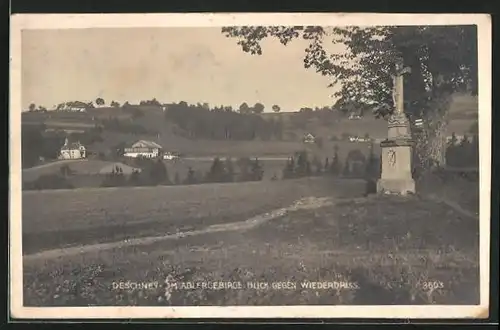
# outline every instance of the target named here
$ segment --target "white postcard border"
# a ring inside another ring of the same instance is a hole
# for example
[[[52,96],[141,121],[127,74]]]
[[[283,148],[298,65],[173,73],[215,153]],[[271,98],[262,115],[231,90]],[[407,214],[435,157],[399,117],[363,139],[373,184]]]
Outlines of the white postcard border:
[[[9,220],[10,236],[9,248],[10,256],[10,291],[11,317],[34,319],[42,318],[53,319],[84,318],[124,318],[128,319],[143,318],[171,319],[176,318],[388,318],[484,318],[488,316],[489,300],[490,244],[491,141],[491,20],[489,15],[483,14],[390,14],[356,13],[286,13],[210,14],[194,13],[190,14],[19,14],[11,16],[10,97],[10,194],[9,198],[10,208]],[[254,25],[331,25],[340,26],[355,25],[359,26],[380,25],[473,25],[478,26],[479,118],[480,148],[480,304],[471,306],[431,305],[427,306],[278,306],[182,307],[169,306],[161,307],[23,307],[23,286],[22,237],[21,224],[22,214],[21,152],[21,31],[27,29],[129,28],[151,27],[210,27]]]

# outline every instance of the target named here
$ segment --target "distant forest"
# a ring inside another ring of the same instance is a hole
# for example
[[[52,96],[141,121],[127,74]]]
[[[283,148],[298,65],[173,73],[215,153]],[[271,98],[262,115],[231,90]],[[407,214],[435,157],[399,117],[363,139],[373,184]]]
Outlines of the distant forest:
[[[281,116],[272,117],[267,119],[263,118],[260,114],[264,111],[264,106],[258,103],[251,107],[244,103],[236,110],[229,106],[222,106],[211,108],[206,104],[200,104],[192,105],[185,102],[166,104],[165,119],[174,123],[187,134],[189,138],[194,138],[218,140],[253,140],[257,138],[264,140],[269,140],[273,138],[279,140],[283,139],[284,129],[284,124]],[[328,125],[333,119],[334,113],[334,109],[325,107],[314,110],[311,108],[303,108],[293,116],[290,116],[292,127],[304,129],[306,127],[308,120],[316,116],[319,117],[324,125]],[[280,111],[279,106],[275,105],[272,108],[275,113]]]

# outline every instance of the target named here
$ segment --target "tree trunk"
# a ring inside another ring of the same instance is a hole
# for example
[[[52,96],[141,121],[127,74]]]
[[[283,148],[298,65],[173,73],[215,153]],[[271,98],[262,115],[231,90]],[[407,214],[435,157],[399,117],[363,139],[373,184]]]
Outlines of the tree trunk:
[[[450,98],[448,94],[440,97],[436,100],[431,101],[429,105],[431,111],[426,111],[424,122],[423,132],[416,137],[416,145],[417,167],[419,167],[419,172],[425,172],[440,167],[444,167],[446,164],[446,138],[448,123],[448,110],[450,102]]]

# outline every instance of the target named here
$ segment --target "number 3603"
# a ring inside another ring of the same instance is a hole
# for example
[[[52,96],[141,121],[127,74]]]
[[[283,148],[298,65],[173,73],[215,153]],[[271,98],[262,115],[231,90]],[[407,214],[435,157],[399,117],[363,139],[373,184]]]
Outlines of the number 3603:
[[[421,288],[425,290],[429,290],[442,289],[444,288],[444,286],[443,282],[439,281],[427,281],[421,283]]]

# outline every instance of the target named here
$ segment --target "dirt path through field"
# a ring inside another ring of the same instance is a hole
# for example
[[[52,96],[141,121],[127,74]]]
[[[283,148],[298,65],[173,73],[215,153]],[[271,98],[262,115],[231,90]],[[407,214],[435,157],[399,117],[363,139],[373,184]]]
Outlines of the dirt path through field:
[[[186,237],[218,232],[242,230],[247,230],[255,227],[265,222],[279,218],[290,212],[307,209],[314,209],[326,206],[333,205],[334,202],[332,198],[326,197],[319,198],[313,197],[307,197],[298,200],[288,207],[277,209],[248,219],[244,221],[225,224],[212,225],[202,230],[187,231],[169,235],[145,237],[116,242],[95,244],[59,249],[48,250],[23,256],[24,261],[43,259],[54,259],[60,257],[75,255],[83,253],[133,246],[146,245],[166,240],[179,239]]]

